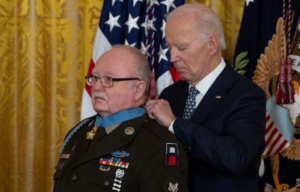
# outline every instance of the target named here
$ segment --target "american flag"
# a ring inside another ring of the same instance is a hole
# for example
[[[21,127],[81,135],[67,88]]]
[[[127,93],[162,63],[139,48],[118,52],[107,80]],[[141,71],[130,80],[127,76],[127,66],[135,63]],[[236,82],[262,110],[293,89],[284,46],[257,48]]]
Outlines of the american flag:
[[[265,141],[266,147],[264,153],[262,154],[267,156],[271,155],[278,154],[282,151],[290,146],[290,144],[287,139],[286,140],[280,132],[279,132],[277,127],[276,127],[267,111],[266,113],[266,124],[265,137]]]
[[[264,153],[262,154],[267,156],[281,153],[284,149],[288,148],[292,142],[295,130],[289,119],[288,111],[284,108],[279,105],[275,104],[275,95],[274,95],[267,101],[266,108],[267,108],[266,115],[266,120],[265,141],[266,147]]]
[[[169,60],[170,56],[168,49],[165,45],[165,33],[164,31],[166,23],[165,15],[180,5],[184,4],[184,0],[104,0],[99,26],[96,33],[93,51],[88,72],[90,74],[96,62],[100,56],[114,45],[119,44],[126,44],[138,48],[147,57],[151,71],[154,72],[152,76],[152,82],[156,80],[157,95],[166,87],[179,79],[179,75],[172,64]],[[81,114],[81,120],[96,114],[91,103],[91,88],[86,84],[83,92]]]

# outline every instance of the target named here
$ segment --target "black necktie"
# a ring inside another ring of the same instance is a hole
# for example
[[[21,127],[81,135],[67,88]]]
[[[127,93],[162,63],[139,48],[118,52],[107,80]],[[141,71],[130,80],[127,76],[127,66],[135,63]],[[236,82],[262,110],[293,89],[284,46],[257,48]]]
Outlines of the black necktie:
[[[101,127],[99,127],[96,132],[94,137],[90,144],[90,148],[91,147],[93,146],[106,136],[107,134],[105,130],[105,128]]]

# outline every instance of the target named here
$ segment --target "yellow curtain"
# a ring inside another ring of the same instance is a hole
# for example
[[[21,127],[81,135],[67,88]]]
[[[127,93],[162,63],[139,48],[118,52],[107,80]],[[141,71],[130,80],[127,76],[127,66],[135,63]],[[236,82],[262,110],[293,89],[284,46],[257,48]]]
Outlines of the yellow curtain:
[[[52,191],[53,184],[52,177],[62,143],[65,136],[69,129],[79,122],[82,90],[84,86],[84,77],[87,72],[91,55],[95,33],[97,28],[103,0],[1,0],[0,7],[0,192],[31,192]],[[220,17],[224,26],[227,48],[224,52],[224,58],[232,62],[233,55],[243,11],[244,0],[197,0],[211,7]]]
[[[79,122],[80,117],[81,97],[84,84],[84,77],[87,72],[92,50],[94,36],[98,25],[103,0],[1,0],[0,7],[0,192],[31,192],[52,191],[53,183],[52,178],[62,142],[69,129]]]

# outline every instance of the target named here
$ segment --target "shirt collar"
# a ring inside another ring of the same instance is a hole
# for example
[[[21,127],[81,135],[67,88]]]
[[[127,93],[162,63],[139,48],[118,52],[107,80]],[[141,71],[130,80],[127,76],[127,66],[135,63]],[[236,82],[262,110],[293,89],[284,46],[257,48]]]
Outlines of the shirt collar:
[[[219,67],[216,68],[210,73],[199,82],[195,86],[200,93],[204,96],[208,90],[225,67],[226,65],[226,64],[222,57],[221,63],[217,66]],[[191,85],[188,86],[191,87]]]
[[[128,109],[121,111],[115,114],[113,114],[107,117],[101,117],[98,115],[97,114],[95,125],[98,127],[103,126],[101,127],[105,127],[116,124],[139,117],[146,113],[146,111],[145,109],[140,107],[135,107],[137,108]]]

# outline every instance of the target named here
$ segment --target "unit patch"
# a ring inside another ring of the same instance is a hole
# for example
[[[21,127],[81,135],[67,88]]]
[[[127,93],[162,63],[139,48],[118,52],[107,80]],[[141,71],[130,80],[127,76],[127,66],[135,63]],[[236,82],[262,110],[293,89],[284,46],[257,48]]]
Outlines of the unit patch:
[[[165,161],[165,165],[172,166],[179,166],[179,152],[177,143],[166,143],[166,152]]]
[[[181,190],[181,186],[179,182],[179,181],[173,179],[168,181],[167,181],[164,186],[164,190],[168,192],[180,192]]]

